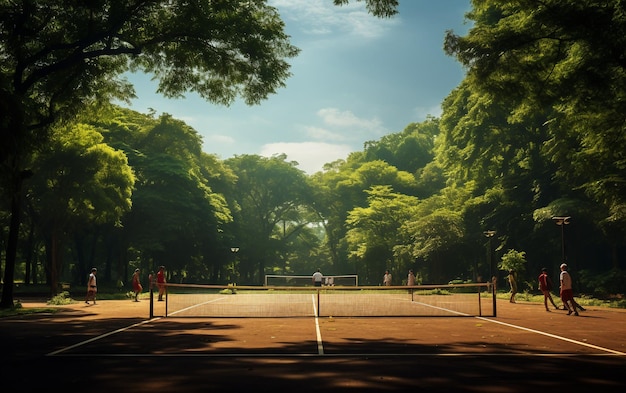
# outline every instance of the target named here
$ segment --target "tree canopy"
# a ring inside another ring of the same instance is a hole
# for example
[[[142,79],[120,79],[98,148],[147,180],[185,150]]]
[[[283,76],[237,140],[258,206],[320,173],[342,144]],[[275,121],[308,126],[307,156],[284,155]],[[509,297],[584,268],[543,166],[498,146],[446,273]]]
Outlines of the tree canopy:
[[[563,257],[585,280],[579,289],[599,294],[624,293],[626,234],[624,100],[622,34],[625,18],[618,3],[596,0],[574,1],[547,0],[539,4],[517,1],[475,0],[468,18],[474,24],[465,37],[448,32],[443,47],[467,68],[467,77],[444,99],[442,116],[407,125],[404,130],[364,143],[364,149],[327,165],[324,170],[309,177],[284,156],[241,155],[224,160],[204,152],[198,132],[166,113],[146,115],[106,104],[107,99],[130,97],[132,89],[118,78],[122,70],[145,70],[159,77],[161,93],[174,97],[194,90],[215,103],[228,104],[238,95],[253,104],[283,85],[288,75],[287,59],[297,53],[284,34],[277,13],[263,1],[132,2],[103,1],[60,9],[43,1],[9,2],[1,15],[3,62],[1,105],[20,111],[2,113],[2,219],[8,236],[3,302],[15,268],[15,254],[26,260],[18,269],[28,283],[43,277],[52,286],[56,276],[81,281],[90,265],[104,266],[101,283],[128,278],[129,268],[140,267],[145,271],[162,264],[168,266],[169,281],[261,284],[264,274],[309,274],[320,266],[329,274],[360,274],[360,283],[375,284],[387,268],[399,277],[411,268],[423,283],[444,283],[451,279],[482,280],[513,264],[530,291],[540,267],[557,268]],[[393,16],[397,1],[371,0],[365,3],[371,14]],[[571,216],[570,225],[555,226],[553,216]],[[68,31],[50,21],[57,11]],[[108,39],[93,40],[95,32],[106,30]],[[85,19],[70,22],[70,9],[74,10]],[[62,90],[61,81],[73,89]],[[204,29],[195,23],[210,22]]]
[[[247,104],[256,104],[285,85],[286,79],[290,76],[288,59],[297,55],[299,50],[290,43],[277,10],[262,0],[205,1],[201,0],[101,0],[69,3],[40,0],[3,0],[0,4],[0,100],[2,112],[0,123],[0,182],[11,211],[1,307],[13,306],[12,293],[14,269],[22,204],[23,183],[33,172],[28,166],[32,152],[49,140],[52,124],[69,120],[89,103],[106,103],[115,98],[125,100],[133,96],[133,88],[120,76],[127,71],[142,71],[152,74],[159,82],[158,91],[168,97],[180,97],[186,92],[194,92],[211,102],[228,105],[240,96]],[[367,7],[374,15],[389,16],[394,13],[397,2],[393,0],[366,0]],[[346,4],[347,0],[335,0],[336,5]]]

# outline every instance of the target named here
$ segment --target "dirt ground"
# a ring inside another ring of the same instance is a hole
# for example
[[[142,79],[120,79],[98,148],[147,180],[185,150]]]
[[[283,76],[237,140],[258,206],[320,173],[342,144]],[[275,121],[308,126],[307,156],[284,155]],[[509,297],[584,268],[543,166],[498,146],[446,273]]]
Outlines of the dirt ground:
[[[82,302],[59,307],[61,312],[0,319],[1,379],[10,392],[29,392],[58,385],[63,390],[87,389],[92,392],[135,391],[197,392],[215,389],[239,392],[252,389],[307,392],[323,390],[360,392],[394,390],[398,391],[525,392],[538,389],[612,391],[623,390],[626,384],[623,374],[626,364],[626,311],[591,307],[578,317],[566,315],[565,311],[546,312],[542,304],[498,302],[498,317],[373,318],[160,318],[149,319],[149,301],[103,301],[88,305]],[[164,315],[164,302],[154,302],[154,315]],[[24,307],[45,307],[43,302],[23,301]]]

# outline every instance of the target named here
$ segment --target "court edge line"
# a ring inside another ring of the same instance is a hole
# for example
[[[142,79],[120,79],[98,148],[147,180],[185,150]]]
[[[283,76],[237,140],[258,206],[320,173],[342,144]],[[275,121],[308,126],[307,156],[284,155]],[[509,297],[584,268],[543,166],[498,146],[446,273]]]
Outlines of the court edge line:
[[[477,316],[474,318],[481,320],[498,324],[534,333],[557,339],[568,342],[587,347],[603,351],[622,356],[626,356],[626,353],[595,345],[579,341],[556,335],[524,327],[482,317]]]
[[[552,334],[524,327],[490,319],[484,317],[474,316],[474,318],[484,321],[499,324],[517,329],[534,333],[553,338],[602,351],[621,356],[626,356],[626,353],[583,342]],[[157,317],[152,319],[147,320],[101,335],[47,354],[44,356],[54,356],[60,353],[70,350],[111,335],[116,334],[135,327],[161,319],[161,317]],[[324,355],[323,346],[315,302],[315,296],[312,295],[313,308],[315,317],[316,335],[318,350],[318,355],[310,355],[302,354],[302,356],[315,356]],[[466,356],[462,354],[442,354],[439,356]],[[550,356],[550,354],[534,354],[537,356]],[[241,354],[231,354],[234,356],[250,356]],[[454,312],[455,314],[466,315],[470,315],[460,312]],[[356,356],[374,356],[374,354],[369,355],[353,355]],[[418,356],[418,354],[407,354],[407,356]],[[501,355],[499,354],[482,354],[485,355]],[[385,355],[388,356],[400,356],[399,355]],[[134,356],[132,355],[122,355],[125,356]],[[338,356],[347,356],[345,355],[335,355]],[[217,355],[208,355],[212,357]],[[427,355],[431,357],[436,355]],[[136,355],[139,356],[147,356],[145,355]],[[567,355],[558,355],[561,356],[569,356]],[[435,306],[430,307],[439,308]]]
[[[315,320],[318,350],[318,354],[247,354],[243,353],[233,354],[161,354],[157,355],[151,354],[101,354],[97,356],[117,357],[152,356],[170,356],[227,357],[276,357],[280,356],[289,357],[308,357],[313,356],[342,357],[383,356],[387,357],[392,356],[436,356],[441,357],[452,356],[528,356],[528,353],[511,354],[489,353],[465,353],[443,354],[335,354],[326,354],[324,353],[319,324],[319,319],[316,315]],[[474,317],[477,319],[510,327],[534,333],[580,345],[600,350],[610,354],[556,354],[550,353],[532,354],[535,356],[552,357],[575,356],[609,356],[613,355],[622,356],[626,356],[626,353],[594,345],[540,331],[482,317]],[[163,317],[157,317],[152,319],[146,320],[78,343],[47,354],[44,356],[54,356],[67,351],[129,329],[161,319]],[[70,355],[62,356],[83,356],[85,355]],[[96,354],[90,354],[91,357]]]
[[[98,340],[109,336],[115,334],[119,333],[132,328],[161,319],[163,317],[156,317],[151,319],[145,320],[141,322],[103,334],[65,348],[46,354],[45,356],[54,356],[58,354],[81,346]],[[175,312],[171,313],[173,315],[187,310],[196,306],[191,306],[184,309],[179,310]],[[223,299],[219,298],[204,303],[209,303]]]
[[[145,320],[141,322],[103,334],[92,338],[64,348],[49,353],[44,356],[53,356],[58,354],[81,346],[98,340],[127,330],[136,327],[149,323],[156,320],[161,319],[161,317]]]
[[[626,353],[595,345],[579,341],[556,335],[536,330],[491,319],[484,317],[474,316],[474,318],[481,320],[498,324],[538,334],[568,342],[587,347],[610,353],[621,356],[626,356]],[[471,316],[469,314],[448,310],[452,313],[462,315]],[[429,306],[434,308],[441,309],[440,307],[424,304],[425,306]]]

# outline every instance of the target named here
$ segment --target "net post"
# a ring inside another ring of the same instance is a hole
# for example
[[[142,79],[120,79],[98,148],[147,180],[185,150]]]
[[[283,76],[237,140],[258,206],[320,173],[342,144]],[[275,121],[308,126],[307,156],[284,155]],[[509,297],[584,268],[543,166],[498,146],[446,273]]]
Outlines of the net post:
[[[153,292],[152,283],[150,283],[150,288],[149,295],[150,293],[149,300],[149,319],[152,319],[154,316],[154,299]]]
[[[496,279],[495,275],[492,279],[492,286],[491,284],[492,289],[492,293],[493,309],[493,316],[496,317],[497,317],[496,303]]]
[[[482,311],[481,294],[481,287],[479,284],[477,287],[478,300],[479,316],[483,317]]]

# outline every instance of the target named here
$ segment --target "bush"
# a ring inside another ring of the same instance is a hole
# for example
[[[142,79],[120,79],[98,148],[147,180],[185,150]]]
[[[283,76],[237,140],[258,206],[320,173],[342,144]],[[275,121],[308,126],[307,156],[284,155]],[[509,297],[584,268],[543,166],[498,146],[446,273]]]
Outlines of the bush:
[[[71,304],[75,301],[71,299],[68,291],[63,291],[55,296],[46,303],[49,305],[62,305]]]
[[[624,297],[626,293],[626,271],[615,269],[603,274],[594,274],[588,270],[580,270],[578,281],[580,285],[579,292],[591,294],[600,299],[607,299]]]

